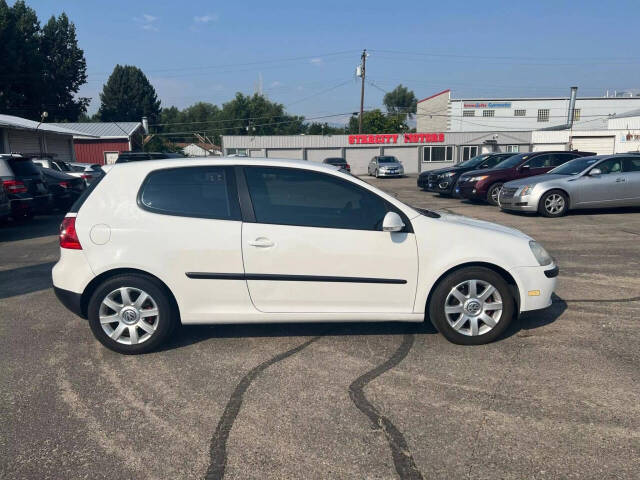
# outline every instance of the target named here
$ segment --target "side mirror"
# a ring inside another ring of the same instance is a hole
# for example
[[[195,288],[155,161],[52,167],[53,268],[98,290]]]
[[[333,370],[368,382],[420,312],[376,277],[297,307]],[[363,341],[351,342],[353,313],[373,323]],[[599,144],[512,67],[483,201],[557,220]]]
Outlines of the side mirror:
[[[388,212],[383,219],[382,230],[386,232],[398,232],[403,230],[405,226],[400,216],[395,212]]]
[[[598,176],[602,174],[602,173],[601,169],[597,168],[594,168],[590,170],[588,175],[591,176]]]

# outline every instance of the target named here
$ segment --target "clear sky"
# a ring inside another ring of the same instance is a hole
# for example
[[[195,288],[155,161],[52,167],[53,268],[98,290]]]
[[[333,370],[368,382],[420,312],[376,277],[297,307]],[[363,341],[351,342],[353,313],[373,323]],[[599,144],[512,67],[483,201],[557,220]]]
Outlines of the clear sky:
[[[220,104],[232,98],[235,92],[253,93],[261,75],[263,90],[272,100],[286,104],[288,112],[313,117],[356,111],[359,107],[360,84],[354,75],[362,48],[368,48],[367,77],[365,107],[381,107],[383,94],[401,82],[411,88],[419,99],[450,87],[454,97],[568,96],[570,85],[579,85],[579,96],[604,95],[605,91],[640,89],[640,57],[638,21],[640,17],[640,1],[543,1],[405,1],[397,3],[386,1],[245,1],[56,0],[28,0],[43,24],[50,15],[65,11],[76,25],[80,45],[84,50],[88,65],[89,81],[80,94],[93,97],[90,113],[98,109],[101,87],[116,63],[136,65],[146,73],[157,90],[163,106],[185,107],[199,100]],[[329,123],[340,122],[340,117],[330,117]]]

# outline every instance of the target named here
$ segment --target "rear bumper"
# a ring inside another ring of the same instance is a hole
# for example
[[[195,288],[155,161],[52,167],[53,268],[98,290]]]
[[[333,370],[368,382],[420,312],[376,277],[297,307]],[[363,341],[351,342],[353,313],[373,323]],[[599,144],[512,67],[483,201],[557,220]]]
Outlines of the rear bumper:
[[[59,301],[70,311],[80,317],[86,318],[82,311],[82,306],[81,302],[82,296],[81,294],[59,288],[60,287],[53,286],[54,292]]]

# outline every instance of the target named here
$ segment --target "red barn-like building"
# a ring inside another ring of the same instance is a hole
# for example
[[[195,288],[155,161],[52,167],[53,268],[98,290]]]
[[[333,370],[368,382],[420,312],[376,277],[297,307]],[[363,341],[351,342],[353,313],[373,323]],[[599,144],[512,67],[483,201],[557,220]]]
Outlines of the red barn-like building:
[[[141,122],[93,122],[89,123],[65,123],[53,124],[79,133],[73,137],[76,161],[81,163],[106,164],[114,163],[120,152],[135,150],[141,146],[144,133]]]

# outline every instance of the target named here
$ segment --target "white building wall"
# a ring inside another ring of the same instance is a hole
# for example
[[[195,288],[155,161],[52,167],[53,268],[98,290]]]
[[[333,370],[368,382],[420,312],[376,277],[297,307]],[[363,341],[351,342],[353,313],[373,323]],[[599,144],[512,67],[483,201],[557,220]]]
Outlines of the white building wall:
[[[532,130],[566,124],[569,104],[569,98],[550,99],[457,99],[451,100],[449,130],[458,132],[469,131],[506,130]],[[579,110],[580,119],[575,121],[575,128],[589,128],[589,122],[606,121],[608,115],[626,113],[640,108],[640,96],[631,98],[577,98],[575,108]],[[549,121],[538,121],[538,110],[549,110]],[[525,110],[525,116],[515,116],[515,110]],[[483,111],[493,111],[493,117],[485,117]],[[474,112],[475,116],[464,116],[465,111]]]

